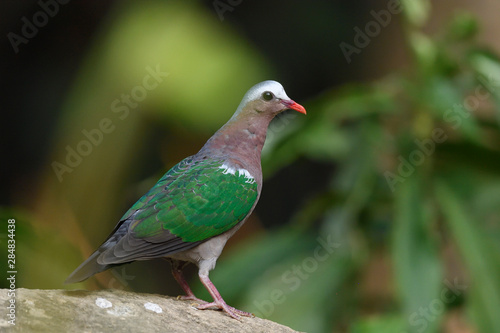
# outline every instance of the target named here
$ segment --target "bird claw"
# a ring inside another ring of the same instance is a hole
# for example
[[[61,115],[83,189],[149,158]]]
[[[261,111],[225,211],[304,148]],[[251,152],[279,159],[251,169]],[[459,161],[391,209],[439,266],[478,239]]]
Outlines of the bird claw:
[[[177,298],[177,300],[190,300],[200,304],[201,305],[206,304],[207,302],[198,298],[193,295],[193,296],[182,295],[178,295]],[[193,304],[195,304],[194,302]]]
[[[235,319],[239,320],[242,318],[239,316],[251,317],[251,318],[255,317],[255,315],[251,313],[240,310],[226,304],[227,303],[215,302],[214,300],[214,302],[202,304],[197,307],[197,309],[202,310],[203,310],[207,309],[211,307],[215,307],[220,309],[225,312],[230,316]]]

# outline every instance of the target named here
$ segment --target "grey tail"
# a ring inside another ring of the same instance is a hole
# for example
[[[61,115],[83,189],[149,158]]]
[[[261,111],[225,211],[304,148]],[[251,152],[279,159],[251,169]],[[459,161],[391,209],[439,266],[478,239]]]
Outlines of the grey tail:
[[[86,260],[70,274],[64,283],[68,284],[80,282],[98,273],[117,265],[102,265],[97,262],[97,259],[101,253],[101,251],[97,250]]]
[[[120,264],[100,264],[96,261],[100,255],[109,248],[116,244],[116,242],[126,234],[127,230],[128,224],[124,224],[128,220],[122,220],[116,225],[114,229],[103,244],[86,260],[73,271],[63,283],[68,284],[80,282],[98,273],[115,266],[117,266]],[[118,231],[123,227],[121,232]]]

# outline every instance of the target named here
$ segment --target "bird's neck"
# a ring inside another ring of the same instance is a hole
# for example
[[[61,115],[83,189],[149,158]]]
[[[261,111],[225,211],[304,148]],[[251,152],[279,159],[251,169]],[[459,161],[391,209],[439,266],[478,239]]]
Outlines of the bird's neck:
[[[260,167],[261,153],[266,137],[268,126],[273,117],[268,117],[261,115],[250,116],[246,115],[242,115],[239,117],[233,118],[229,121],[211,137],[202,149],[208,151],[213,155],[229,158],[235,164],[241,163],[241,167],[252,169],[260,173]]]

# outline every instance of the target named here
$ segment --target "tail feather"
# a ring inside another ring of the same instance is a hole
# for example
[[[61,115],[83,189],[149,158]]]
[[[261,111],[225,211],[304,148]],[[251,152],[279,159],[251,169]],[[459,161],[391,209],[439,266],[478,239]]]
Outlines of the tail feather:
[[[117,266],[120,264],[99,264],[97,261],[100,255],[108,249],[112,247],[127,233],[130,222],[127,220],[121,220],[115,227],[106,240],[93,254],[73,271],[63,283],[68,284],[80,282],[98,273],[115,266]]]
[[[96,274],[116,265],[102,265],[97,262],[97,259],[102,252],[97,250],[86,260],[71,273],[65,281],[64,283],[68,284],[80,282]]]

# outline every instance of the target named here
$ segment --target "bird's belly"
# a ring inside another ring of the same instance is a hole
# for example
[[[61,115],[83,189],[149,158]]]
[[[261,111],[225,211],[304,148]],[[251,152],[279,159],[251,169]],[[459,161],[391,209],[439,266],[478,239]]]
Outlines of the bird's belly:
[[[239,225],[236,227],[218,236],[214,237],[191,249],[166,256],[175,260],[186,261],[196,264],[199,268],[200,272],[204,271],[208,274],[215,266],[216,262],[222,251],[227,241],[239,227]]]

